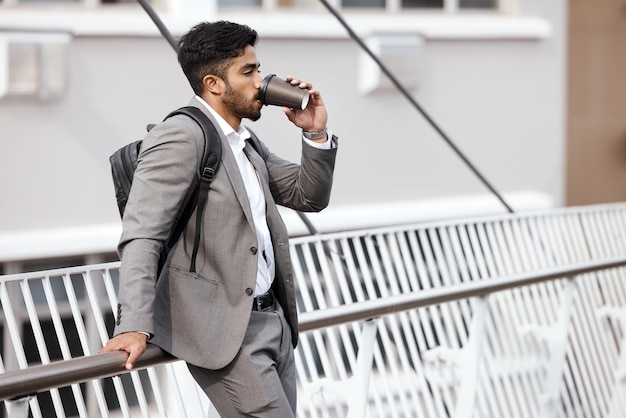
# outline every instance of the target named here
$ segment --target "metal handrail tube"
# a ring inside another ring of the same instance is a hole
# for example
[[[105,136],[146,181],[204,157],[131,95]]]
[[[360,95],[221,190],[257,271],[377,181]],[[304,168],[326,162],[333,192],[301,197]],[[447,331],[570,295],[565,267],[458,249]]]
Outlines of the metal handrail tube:
[[[557,279],[562,279],[606,269],[626,266],[626,256],[621,256],[545,270],[539,273],[535,272],[465,283],[411,293],[355,303],[301,314],[299,324],[300,332],[306,332],[357,321],[367,320],[386,315],[423,307],[485,295],[496,292]],[[0,374],[0,400],[18,399],[44,391],[90,380],[118,375],[128,372],[123,366],[127,358],[127,353],[120,351],[87,356],[40,365]],[[160,364],[177,361],[174,357],[164,352],[158,347],[150,345],[137,362],[134,371]]]
[[[626,266],[626,257],[622,256],[603,260],[574,264],[568,266],[544,270],[540,273],[526,273],[498,278],[495,278],[424,290],[418,292],[393,296],[314,311],[303,313],[299,322],[299,332],[305,332],[362,320],[365,320],[427,306],[460,300],[551,280],[567,278],[578,275],[611,268]]]
[[[30,367],[20,370],[6,372],[0,375],[0,400],[14,400],[52,389],[66,386],[91,380],[119,375],[129,371],[123,368],[129,354],[119,351],[73,358]],[[133,370],[140,370],[145,368],[178,360],[155,345],[148,345],[146,350],[138,360]]]

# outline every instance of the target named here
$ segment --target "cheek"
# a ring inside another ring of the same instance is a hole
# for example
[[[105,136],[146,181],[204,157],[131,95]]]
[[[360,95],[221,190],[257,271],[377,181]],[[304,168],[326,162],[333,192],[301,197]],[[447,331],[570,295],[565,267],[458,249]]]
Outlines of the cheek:
[[[238,95],[243,97],[247,97],[256,92],[253,82],[250,81],[252,80],[245,80],[245,81],[238,83],[232,86]]]

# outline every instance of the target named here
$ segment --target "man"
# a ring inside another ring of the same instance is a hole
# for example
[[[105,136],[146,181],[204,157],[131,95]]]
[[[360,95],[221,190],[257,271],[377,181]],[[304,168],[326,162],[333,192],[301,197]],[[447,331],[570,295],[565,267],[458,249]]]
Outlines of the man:
[[[196,95],[190,104],[203,110],[217,128],[223,147],[222,162],[212,183],[202,221],[202,238],[194,273],[189,268],[195,232],[195,212],[168,257],[161,274],[156,278],[159,255],[175,223],[176,216],[192,188],[204,147],[203,135],[199,126],[187,116],[179,115],[169,118],[151,130],[144,140],[123,220],[123,232],[119,246],[121,261],[118,317],[114,336],[101,351],[123,350],[130,353],[125,367],[130,370],[145,348],[146,339],[186,362],[192,374],[223,418],[241,416],[293,418],[296,412],[296,381],[293,349],[297,344],[298,330],[295,294],[289,257],[288,234],[277,210],[278,204],[300,211],[319,211],[328,205],[336,153],[336,139],[326,128],[328,115],[321,96],[309,83],[288,77],[289,82],[309,91],[310,99],[305,110],[283,108],[288,119],[303,131],[301,164],[290,163],[273,154],[259,140],[259,153],[246,140],[251,134],[240,122],[245,118],[257,120],[261,115],[259,62],[254,49],[258,33],[246,26],[224,21],[198,24],[180,39],[178,59]]]

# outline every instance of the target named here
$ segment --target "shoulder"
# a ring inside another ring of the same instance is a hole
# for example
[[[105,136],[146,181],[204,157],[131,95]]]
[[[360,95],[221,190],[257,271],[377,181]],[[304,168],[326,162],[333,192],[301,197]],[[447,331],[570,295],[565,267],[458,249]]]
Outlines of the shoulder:
[[[204,145],[203,140],[203,131],[195,121],[184,115],[174,115],[155,125],[147,134],[143,141],[146,149],[151,146],[155,146],[167,144],[183,146],[190,146],[194,144],[198,147]]]
[[[193,164],[189,165],[189,161],[200,161],[204,148],[204,138],[202,130],[194,121],[183,115],[175,115],[154,126],[146,135],[143,139],[139,157],[140,161],[144,161],[149,160],[158,165],[165,164],[176,164],[183,163],[193,167]]]

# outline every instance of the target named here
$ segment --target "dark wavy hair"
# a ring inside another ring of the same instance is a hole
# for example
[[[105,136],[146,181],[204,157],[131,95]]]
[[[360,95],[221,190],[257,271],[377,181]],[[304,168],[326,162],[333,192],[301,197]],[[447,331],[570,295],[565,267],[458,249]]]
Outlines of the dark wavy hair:
[[[226,21],[219,21],[215,22],[203,22],[196,25],[179,40],[178,60],[195,94],[202,95],[202,78],[209,73],[225,79],[226,70],[234,58],[242,56],[247,45],[255,46],[258,36],[257,32],[248,26]]]

